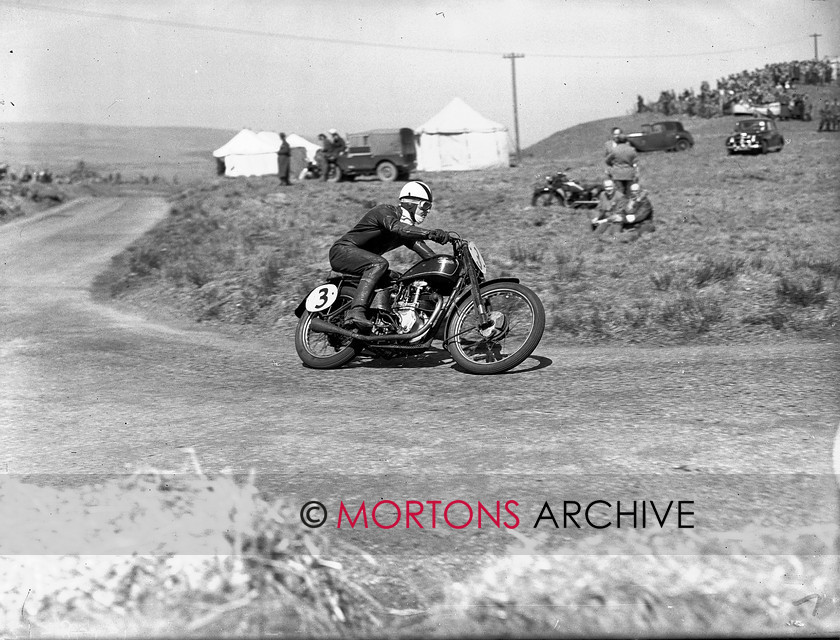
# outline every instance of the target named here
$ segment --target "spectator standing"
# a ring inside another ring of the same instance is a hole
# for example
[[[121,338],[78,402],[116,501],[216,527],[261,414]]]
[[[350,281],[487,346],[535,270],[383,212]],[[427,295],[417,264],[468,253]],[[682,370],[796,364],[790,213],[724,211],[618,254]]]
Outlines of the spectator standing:
[[[325,134],[322,133],[317,136],[321,147],[315,154],[315,160],[320,172],[320,181],[327,181],[329,170],[329,157],[331,153],[332,145],[331,143]]]
[[[287,142],[285,133],[279,133],[280,145],[278,152],[278,174],[281,185],[290,185],[289,175],[290,173],[290,163],[291,149],[289,143]]]
[[[613,128],[611,133],[611,137],[605,144],[605,156],[609,156],[610,153],[614,150],[618,143],[618,137],[622,135],[622,130],[617,127]]]
[[[327,168],[325,178],[330,172],[333,166],[337,166],[336,163],[338,157],[346,148],[346,144],[343,138],[341,137],[336,129],[329,129],[329,138],[327,138],[328,148],[325,153],[327,161]]]
[[[627,142],[627,138],[624,134],[620,134],[617,138],[617,144],[607,156],[606,161],[606,172],[609,178],[614,181],[619,191],[624,195],[628,195],[630,185],[638,180],[638,154],[635,148]]]
[[[820,120],[818,127],[818,131],[831,131],[831,105],[827,99],[823,105],[821,109],[819,110]]]

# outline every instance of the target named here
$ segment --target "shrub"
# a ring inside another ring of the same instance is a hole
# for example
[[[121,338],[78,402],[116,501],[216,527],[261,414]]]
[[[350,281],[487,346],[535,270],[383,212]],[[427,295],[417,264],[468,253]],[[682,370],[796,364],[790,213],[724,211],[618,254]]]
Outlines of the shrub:
[[[776,288],[776,292],[777,296],[782,302],[803,307],[815,306],[824,307],[828,299],[828,292],[823,289],[823,279],[819,276],[816,277],[805,283],[797,282],[793,278],[785,277],[781,278]]]
[[[695,270],[693,279],[697,287],[700,288],[715,282],[729,280],[733,278],[742,270],[746,263],[745,258],[729,256],[721,258],[705,258],[700,266]]]

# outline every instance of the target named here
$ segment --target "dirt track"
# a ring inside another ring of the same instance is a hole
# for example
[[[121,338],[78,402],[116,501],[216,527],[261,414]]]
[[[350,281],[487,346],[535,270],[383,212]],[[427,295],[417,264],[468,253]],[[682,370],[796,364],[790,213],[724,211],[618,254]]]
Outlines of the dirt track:
[[[829,343],[782,342],[771,346],[661,348],[538,348],[533,358],[509,375],[476,378],[456,370],[444,350],[406,361],[376,362],[361,360],[333,373],[303,369],[295,354],[292,335],[279,335],[272,341],[229,337],[196,328],[158,324],[93,303],[87,286],[114,253],[167,212],[164,201],[152,198],[82,200],[0,228],[0,359],[0,471],[66,484],[90,481],[89,475],[124,473],[128,467],[181,468],[185,459],[182,447],[194,447],[207,470],[257,471],[259,485],[267,491],[294,495],[296,501],[321,500],[331,512],[328,522],[334,528],[339,502],[427,500],[517,500],[523,525],[530,529],[542,502],[613,500],[693,500],[695,531],[729,529],[760,519],[771,529],[835,523],[835,490],[831,473],[831,444],[840,416],[837,347]],[[499,537],[444,535],[409,541],[404,530],[399,543],[432,551],[484,550]],[[379,533],[367,542],[389,546],[399,538]]]

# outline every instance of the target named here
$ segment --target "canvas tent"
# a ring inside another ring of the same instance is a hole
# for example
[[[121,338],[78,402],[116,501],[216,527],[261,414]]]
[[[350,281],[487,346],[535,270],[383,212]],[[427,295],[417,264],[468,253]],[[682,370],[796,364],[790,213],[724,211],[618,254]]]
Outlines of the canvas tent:
[[[462,100],[456,97],[436,115],[424,124],[415,129],[417,152],[417,170],[424,171],[471,170],[510,166],[508,130],[502,125],[486,118],[470,107]]]
[[[225,144],[212,153],[219,163],[220,173],[230,177],[249,176],[276,175],[278,171],[278,152],[280,145],[279,133],[264,131],[258,133],[244,128]],[[314,161],[314,155],[319,146],[294,133],[285,136],[292,149],[291,174],[295,175],[309,161]]]

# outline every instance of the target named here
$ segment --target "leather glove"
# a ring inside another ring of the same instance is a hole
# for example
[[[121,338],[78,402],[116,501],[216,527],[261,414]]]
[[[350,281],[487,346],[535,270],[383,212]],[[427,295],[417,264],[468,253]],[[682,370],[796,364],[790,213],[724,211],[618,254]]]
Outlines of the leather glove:
[[[450,241],[450,237],[449,233],[441,229],[434,229],[429,232],[429,239],[436,243],[441,244],[445,244]]]

